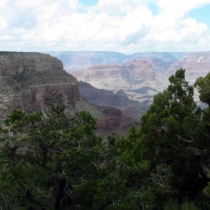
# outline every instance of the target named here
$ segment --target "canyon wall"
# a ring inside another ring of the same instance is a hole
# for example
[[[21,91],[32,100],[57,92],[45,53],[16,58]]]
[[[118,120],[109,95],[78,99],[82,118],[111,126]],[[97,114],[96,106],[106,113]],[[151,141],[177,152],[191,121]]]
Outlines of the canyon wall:
[[[3,118],[14,108],[19,108],[23,110],[28,112],[33,111],[40,109],[44,102],[44,97],[48,94],[53,90],[62,93],[63,101],[70,103],[73,101],[77,101],[80,99],[80,95],[77,80],[72,76],[66,73],[63,69],[63,65],[61,61],[47,54],[33,53],[5,52],[1,52],[0,55],[0,117]]]
[[[167,87],[169,83],[168,79],[170,75],[174,74],[176,70],[182,68],[186,70],[186,80],[193,84],[199,76],[205,77],[210,71],[210,52],[193,52],[191,53],[138,53],[130,56],[123,60],[122,64],[112,64],[91,66],[83,70],[75,71],[70,71],[72,75],[73,75],[80,81],[86,82],[99,89],[104,89],[116,92],[121,89],[125,92],[129,99],[135,100],[139,102],[147,108],[148,108],[151,103],[153,98],[158,92],[162,92]],[[196,91],[195,99],[198,101],[198,94]]]
[[[139,119],[133,119],[130,115],[125,116],[120,109],[104,106],[98,106],[89,101],[81,96],[77,79],[64,71],[62,62],[56,58],[47,54],[35,53],[7,52],[0,52],[0,122],[11,112],[13,108],[18,108],[27,112],[32,112],[46,108],[46,99],[52,94],[60,94],[62,98],[60,98],[62,103],[70,106],[75,112],[84,110],[90,112],[93,117],[97,118],[96,131],[104,136],[111,132],[116,132],[119,134],[125,134],[133,124],[135,125],[139,125]]]

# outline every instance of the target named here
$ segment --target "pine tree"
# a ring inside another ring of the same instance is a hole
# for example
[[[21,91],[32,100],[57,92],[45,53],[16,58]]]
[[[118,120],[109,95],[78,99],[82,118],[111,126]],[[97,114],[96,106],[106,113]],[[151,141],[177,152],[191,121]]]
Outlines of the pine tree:
[[[142,117],[139,135],[139,145],[137,151],[141,158],[149,160],[152,162],[151,171],[159,164],[164,164],[166,167],[171,169],[173,175],[170,179],[170,185],[174,191],[174,196],[180,201],[186,199],[193,200],[198,194],[202,193],[202,190],[206,185],[209,179],[207,174],[203,167],[209,158],[207,154],[210,150],[209,137],[204,121],[205,116],[202,109],[196,105],[193,97],[194,95],[194,89],[185,79],[185,70],[179,68],[176,73],[169,78],[170,84],[166,90],[158,94],[154,98],[153,103],[146,114]],[[204,154],[205,147],[208,152]]]

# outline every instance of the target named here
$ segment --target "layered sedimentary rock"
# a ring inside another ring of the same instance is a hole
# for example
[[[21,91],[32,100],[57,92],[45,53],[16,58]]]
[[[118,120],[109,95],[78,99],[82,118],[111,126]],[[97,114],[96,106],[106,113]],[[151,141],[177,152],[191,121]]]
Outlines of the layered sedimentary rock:
[[[77,80],[72,76],[66,73],[63,69],[63,65],[61,61],[47,54],[33,53],[5,52],[1,52],[0,55],[0,117],[3,118],[9,113],[10,113],[12,108],[19,108],[23,110],[28,112],[33,111],[40,109],[44,102],[44,97],[48,94],[53,90],[59,91],[62,95],[63,99],[61,100],[71,103],[71,100],[78,101],[80,97]]]
[[[102,106],[106,106],[113,107],[119,109],[123,112],[124,115],[132,117],[138,121],[139,121],[141,117],[145,110],[145,106],[137,101],[136,101],[129,99],[123,90],[119,90],[115,93],[112,91],[102,89],[98,89],[85,82],[79,82],[79,87],[81,95],[86,99],[91,102],[97,105]],[[135,115],[133,115],[134,109],[135,111]]]
[[[107,107],[103,107],[102,110],[103,115],[100,119],[96,124],[96,128],[99,132],[100,130],[100,135],[105,136],[108,134],[111,134],[109,133],[114,132],[120,135],[126,135],[126,134],[131,126],[135,126],[137,129],[139,126],[139,122],[133,118],[129,116],[125,116],[121,111],[115,108]]]
[[[109,65],[111,64],[105,65],[98,65],[89,67],[85,70],[79,71],[71,71],[71,74],[82,80],[91,81],[95,79],[110,78],[122,77],[127,79],[128,80],[140,79],[149,78],[154,79],[156,75],[152,65],[149,61],[143,60],[135,60],[122,65]]]
[[[167,74],[169,75],[173,74],[176,70],[182,68],[186,70],[186,79],[191,82],[193,83],[198,77],[205,77],[210,71],[210,52],[192,52],[194,53],[189,53],[185,55],[182,59],[175,61],[167,70]]]
[[[50,96],[52,94],[60,94],[61,98],[59,98],[64,104],[70,105],[73,111],[80,111],[85,110],[90,112],[94,117],[98,119],[97,126],[97,132],[100,131],[105,135],[112,131],[122,134],[127,132],[132,123],[137,124],[137,121],[129,117],[124,116],[120,110],[108,107],[100,107],[86,100],[84,100],[80,93],[78,82],[72,75],[66,73],[63,69],[63,64],[58,59],[46,54],[34,53],[4,52],[0,52],[0,120],[2,120],[10,113],[13,108],[18,108],[27,112],[31,112],[46,108],[46,101]]]
[[[186,70],[186,80],[193,84],[198,77],[203,77],[210,72],[210,52],[195,52],[191,53],[138,53],[130,56],[125,59],[121,65],[100,65],[89,67],[84,70],[71,72],[79,81],[83,81],[88,83],[97,88],[102,89],[108,90],[116,92],[121,89],[123,90],[130,99],[136,100],[140,102],[144,110],[148,108],[148,107],[152,102],[153,97],[159,92],[161,92],[167,87],[169,83],[168,79],[170,75],[174,74],[176,70],[182,68]],[[198,100],[197,92],[195,98],[197,102]]]
[[[136,60],[130,61],[122,65],[103,65],[90,67],[85,70],[81,71],[72,71],[71,74],[75,76],[78,80],[86,82],[99,89],[103,89],[115,91],[122,89],[130,99],[139,101],[141,103],[150,103],[153,96],[159,92],[157,91],[162,91],[166,86],[166,80],[167,82],[166,76],[164,70],[170,66],[171,62],[165,62],[161,60],[153,59],[148,59],[146,60]]]

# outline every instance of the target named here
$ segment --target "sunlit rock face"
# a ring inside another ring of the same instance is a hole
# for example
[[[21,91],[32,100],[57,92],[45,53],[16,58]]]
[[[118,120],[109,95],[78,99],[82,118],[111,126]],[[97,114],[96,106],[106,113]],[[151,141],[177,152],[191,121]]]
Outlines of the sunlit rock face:
[[[96,132],[105,136],[110,132],[115,132],[119,134],[126,134],[132,124],[139,125],[139,119],[133,119],[130,115],[125,116],[119,109],[108,107],[100,107],[87,100],[84,100],[80,93],[77,79],[64,71],[62,62],[56,58],[46,54],[34,53],[6,52],[1,52],[0,55],[0,122],[10,113],[13,108],[18,108],[27,112],[33,112],[45,108],[46,98],[52,93],[59,93],[61,96],[60,100],[71,107],[71,108],[74,113],[85,110],[91,113],[93,117],[97,118]],[[119,105],[125,105],[125,101],[118,101]],[[123,93],[119,91],[119,96],[122,97]],[[128,97],[126,100],[129,101]]]
[[[100,89],[104,89],[116,92],[121,89],[125,92],[129,99],[135,100],[139,102],[146,107],[147,109],[152,102],[153,97],[159,92],[161,92],[166,89],[169,83],[168,78],[177,71],[175,70],[182,68],[186,70],[186,80],[193,84],[199,76],[205,77],[210,70],[210,52],[193,52],[191,53],[138,53],[130,56],[123,60],[122,64],[115,64],[99,65],[91,66],[83,70],[77,71],[70,71],[79,81],[83,81],[88,83],[95,87]],[[195,100],[199,101],[198,94],[196,91],[195,96]]]
[[[186,70],[186,79],[192,83],[199,77],[205,77],[210,71],[210,52],[191,52],[193,53],[189,53],[186,55],[181,59],[174,62],[167,70],[167,74],[169,75],[173,74],[176,70],[177,69],[182,68]]]
[[[167,79],[165,74],[164,69],[170,66],[170,63],[155,59],[156,60],[149,59],[144,60],[136,60],[130,61],[122,65],[99,65],[87,68],[86,70],[78,71],[71,71],[71,74],[75,76],[79,81],[83,81],[90,84],[95,87],[99,89],[103,89],[110,90],[116,92],[120,89],[124,91],[129,98],[130,99],[139,101],[141,103],[150,103],[154,95],[161,91],[165,88],[167,83]]]
[[[0,55],[0,117],[3,118],[14,108],[19,108],[23,110],[28,112],[33,111],[40,109],[44,102],[44,97],[48,94],[53,90],[59,91],[62,95],[62,100],[65,101],[70,102],[72,99],[76,101],[79,100],[80,96],[77,80],[72,76],[66,73],[63,69],[63,65],[61,61],[47,54],[33,53],[7,52],[1,52]]]

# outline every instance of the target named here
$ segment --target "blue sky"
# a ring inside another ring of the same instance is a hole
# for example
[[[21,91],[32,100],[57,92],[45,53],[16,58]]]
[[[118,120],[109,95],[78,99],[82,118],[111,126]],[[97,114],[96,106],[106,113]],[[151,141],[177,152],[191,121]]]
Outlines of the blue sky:
[[[196,19],[197,21],[205,23],[208,27],[209,29],[210,27],[210,4],[205,4],[207,5],[204,5],[198,8],[196,8],[192,10],[188,13],[189,16]]]
[[[98,2],[98,0],[80,0],[79,2],[85,6],[89,7],[92,6],[96,6]]]
[[[93,50],[116,51],[128,54],[139,52],[178,51],[188,52],[191,51],[210,51],[210,0],[192,0],[188,1],[178,0],[83,0],[38,0],[34,1],[24,0],[0,0],[0,50],[13,51],[62,51],[85,50]]]

